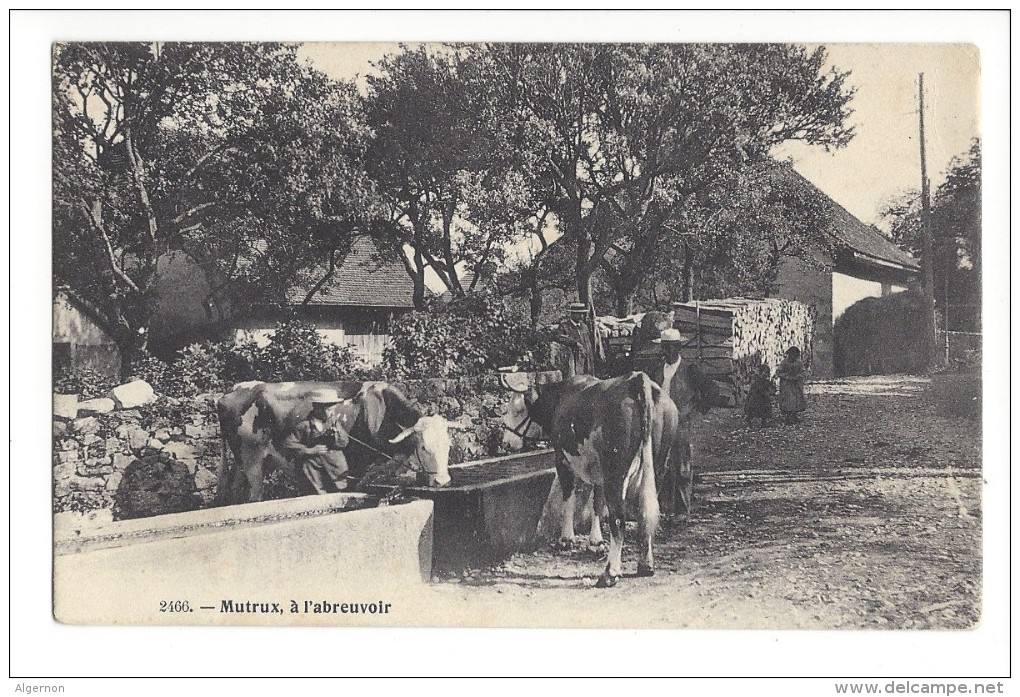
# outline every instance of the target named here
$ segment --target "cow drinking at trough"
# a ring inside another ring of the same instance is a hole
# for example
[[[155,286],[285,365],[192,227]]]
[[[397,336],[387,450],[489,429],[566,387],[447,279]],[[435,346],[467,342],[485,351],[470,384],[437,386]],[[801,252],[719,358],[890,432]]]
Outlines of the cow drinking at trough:
[[[441,416],[425,416],[396,388],[381,382],[288,382],[284,383],[243,383],[220,399],[217,406],[223,443],[223,459],[220,466],[216,503],[225,504],[259,501],[263,496],[264,476],[278,467],[291,467],[286,447],[288,438],[312,411],[312,397],[324,390],[335,392],[338,401],[327,409],[327,417],[350,436],[344,450],[351,478],[358,482],[379,459],[396,460],[426,472],[428,486],[446,486],[450,481],[448,467],[450,443],[448,422]]]
[[[613,379],[599,380],[589,376],[576,376],[558,383],[535,386],[526,396],[529,415],[549,436],[556,451],[556,468],[562,490],[566,514],[562,516],[561,541],[572,542],[575,483],[578,479],[593,485],[596,515],[608,508],[610,540],[607,566],[598,581],[597,587],[610,587],[616,584],[621,574],[621,558],[624,530],[628,509],[636,514],[642,546],[637,576],[651,576],[654,572],[652,544],[659,516],[655,474],[667,468],[677,423],[676,409],[669,397],[642,372]],[[598,515],[593,518],[593,531],[599,527]]]

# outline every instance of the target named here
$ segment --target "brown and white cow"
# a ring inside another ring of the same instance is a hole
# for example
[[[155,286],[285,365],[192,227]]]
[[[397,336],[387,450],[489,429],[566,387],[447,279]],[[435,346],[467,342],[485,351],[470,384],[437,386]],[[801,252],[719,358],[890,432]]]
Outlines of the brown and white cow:
[[[610,532],[608,563],[596,587],[609,587],[616,584],[621,574],[621,558],[624,529],[628,511],[635,513],[642,545],[637,576],[651,576],[654,572],[652,541],[660,518],[655,477],[667,469],[677,427],[677,410],[671,399],[644,373],[634,373],[608,380],[599,380],[590,376],[577,376],[561,382],[533,387],[526,397],[529,415],[548,434],[557,454],[556,466],[566,512],[562,517],[561,542],[572,542],[575,484],[578,479],[593,485],[595,494],[594,511],[598,514],[607,508]],[[597,516],[593,521],[593,533],[600,526]]]
[[[276,468],[289,466],[280,445],[297,423],[308,416],[311,409],[310,395],[324,388],[336,391],[341,401],[329,409],[329,415],[351,435],[351,442],[344,451],[352,477],[359,480],[382,456],[411,464],[427,474],[428,486],[446,486],[450,481],[448,466],[450,445],[449,424],[442,416],[424,416],[399,390],[383,382],[309,382],[243,383],[220,399],[217,406],[223,445],[223,459],[220,466],[216,502],[228,504],[262,500],[264,476]]]

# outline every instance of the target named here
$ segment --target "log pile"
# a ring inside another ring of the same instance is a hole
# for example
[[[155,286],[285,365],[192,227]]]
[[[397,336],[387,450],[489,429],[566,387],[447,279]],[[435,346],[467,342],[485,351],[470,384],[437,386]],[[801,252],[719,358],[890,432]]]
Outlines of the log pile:
[[[722,385],[731,405],[742,403],[753,374],[762,363],[767,364],[773,373],[791,345],[800,347],[806,366],[810,367],[813,321],[811,309],[802,303],[771,298],[763,299],[730,298],[721,300],[699,301],[674,305],[675,326],[686,340],[680,354],[685,360],[699,363],[704,371]]]

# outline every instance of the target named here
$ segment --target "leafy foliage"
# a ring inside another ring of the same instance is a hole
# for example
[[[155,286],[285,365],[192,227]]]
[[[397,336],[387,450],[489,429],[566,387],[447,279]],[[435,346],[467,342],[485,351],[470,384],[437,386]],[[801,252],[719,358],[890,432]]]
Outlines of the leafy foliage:
[[[542,369],[548,366],[550,337],[515,318],[498,297],[487,293],[469,295],[446,305],[434,301],[424,312],[412,312],[398,319],[391,328],[393,347],[384,354],[385,371],[392,376],[417,378],[430,377],[455,377],[475,375],[513,364],[528,369]]]
[[[54,375],[53,391],[60,394],[77,394],[82,399],[90,399],[105,396],[117,383],[105,375],[89,369],[69,370],[65,369]]]
[[[931,203],[931,219],[933,242],[933,269],[937,311],[940,318],[945,316],[948,303],[949,329],[959,331],[980,331],[981,279],[981,142],[975,138],[967,152],[952,159],[948,167],[946,179],[937,189]],[[882,217],[889,226],[892,239],[910,251],[924,262],[920,194],[916,191],[907,191],[887,203],[882,212]]]
[[[337,249],[345,249],[361,215],[370,213],[369,185],[358,162],[366,135],[359,114],[360,103],[353,85],[336,82],[298,62],[294,44],[59,43],[54,50],[54,267],[56,276],[101,311],[128,364],[146,348],[160,258],[171,252],[181,252],[234,285],[239,305],[278,303],[293,274]]]

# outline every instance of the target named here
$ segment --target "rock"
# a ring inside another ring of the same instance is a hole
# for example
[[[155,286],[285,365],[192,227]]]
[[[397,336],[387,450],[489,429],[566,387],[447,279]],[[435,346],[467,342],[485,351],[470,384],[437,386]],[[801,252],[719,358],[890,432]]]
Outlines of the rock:
[[[73,463],[77,462],[79,456],[77,450],[71,450],[69,451],[62,451],[57,453],[57,458],[60,463]]]
[[[146,442],[146,447],[153,449],[158,451],[163,449],[164,445],[161,441],[155,438],[151,438]]]
[[[126,420],[137,421],[141,419],[141,414],[138,410],[134,409],[124,410],[119,412],[118,415],[122,420]]]
[[[84,411],[102,413],[108,413],[113,411],[116,405],[112,399],[106,398],[98,398],[80,402],[78,405],[79,410]]]
[[[152,387],[148,383],[143,380],[138,380],[115,387],[109,394],[109,397],[115,402],[118,409],[130,409],[147,404],[155,400],[155,394]]]
[[[215,488],[218,482],[218,478],[215,471],[202,467],[198,467],[195,473],[195,488],[200,491]]]
[[[63,421],[54,421],[52,425],[52,435],[55,440],[60,438],[64,436],[68,433],[68,424]]]
[[[130,454],[117,453],[113,455],[112,465],[115,472],[123,471],[125,469],[136,459],[134,455]]]
[[[165,445],[162,452],[171,456],[185,464],[188,468],[190,472],[194,474],[198,466],[197,461],[197,454],[193,446],[182,442],[171,442]]]
[[[165,443],[169,441],[171,437],[169,432],[166,428],[155,431],[154,438],[159,440]]]
[[[81,433],[93,433],[99,430],[99,422],[97,418],[89,416],[71,421],[71,427],[73,431]]]
[[[151,436],[148,431],[140,427],[133,425],[129,425],[126,438],[128,446],[132,450],[139,450],[147,445]]]
[[[107,491],[116,492],[123,478],[123,471],[118,471],[116,470],[110,474],[106,481],[105,487]]]
[[[57,445],[57,451],[73,451],[79,449],[79,444],[77,440],[71,439],[62,439]]]
[[[78,414],[78,395],[64,395],[55,393],[53,396],[53,410],[54,416],[65,419],[76,419]]]
[[[215,427],[208,425],[187,425],[185,428],[185,434],[191,438],[212,438],[218,436],[218,432]]]

